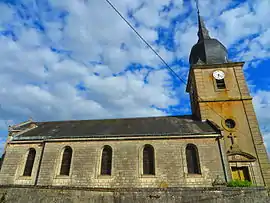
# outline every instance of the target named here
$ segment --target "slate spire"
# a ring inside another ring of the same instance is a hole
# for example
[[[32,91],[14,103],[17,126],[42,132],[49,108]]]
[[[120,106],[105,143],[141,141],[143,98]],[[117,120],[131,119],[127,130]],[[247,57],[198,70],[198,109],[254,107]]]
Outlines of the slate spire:
[[[198,6],[198,0],[195,0],[196,2],[198,18],[198,40],[196,44],[192,47],[190,54],[189,61],[190,65],[213,64],[220,64],[227,63],[228,61],[228,53],[226,47],[218,40],[210,37],[209,35],[209,31],[208,31],[202,18],[201,18]]]
[[[207,39],[210,39],[209,32],[206,27],[204,22],[199,13],[199,10],[198,13],[198,32],[197,34],[199,38],[199,42],[200,41]]]
[[[198,34],[199,40],[197,41],[201,41],[205,39],[210,39],[209,32],[206,27],[204,22],[200,15],[199,7],[198,4],[198,0],[196,0],[197,13],[198,17],[198,31],[197,36]]]

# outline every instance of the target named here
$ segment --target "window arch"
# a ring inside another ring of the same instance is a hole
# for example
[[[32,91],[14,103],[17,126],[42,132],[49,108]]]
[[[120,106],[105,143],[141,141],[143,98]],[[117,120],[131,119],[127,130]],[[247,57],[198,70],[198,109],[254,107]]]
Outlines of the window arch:
[[[64,149],[63,156],[62,154],[62,159],[60,171],[60,175],[65,175],[69,176],[71,163],[72,155],[72,148],[68,146],[67,145]]]
[[[34,163],[36,152],[37,151],[33,148],[30,148],[28,152],[28,154],[25,164],[24,173],[23,171],[23,176],[31,176]]]
[[[101,175],[111,175],[112,165],[112,148],[110,146],[106,145],[105,145],[102,151],[101,168]]]
[[[150,144],[149,146],[148,144],[144,146],[143,153],[143,174],[146,175],[155,175],[155,162],[154,153],[154,149]]]
[[[188,173],[193,174],[201,174],[200,166],[199,161],[198,149],[197,148],[194,144],[188,144],[186,148],[186,157],[187,163]]]

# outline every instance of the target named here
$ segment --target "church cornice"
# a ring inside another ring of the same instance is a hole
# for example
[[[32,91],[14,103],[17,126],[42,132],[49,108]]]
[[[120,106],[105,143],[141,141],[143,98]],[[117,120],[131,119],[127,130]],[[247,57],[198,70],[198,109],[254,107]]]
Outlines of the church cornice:
[[[244,96],[240,97],[227,99],[205,99],[202,97],[198,98],[198,101],[202,103],[207,102],[223,102],[238,101],[246,100],[250,100],[254,99],[250,96]]]
[[[65,138],[53,139],[55,138],[47,139],[37,139],[33,138],[30,140],[13,140],[8,143],[9,144],[19,144],[32,143],[51,142],[72,142],[91,141],[100,141],[107,140],[105,141],[112,140],[116,140],[114,141],[121,140],[147,140],[166,139],[187,139],[206,138],[214,138],[221,137],[221,133],[216,132],[215,134],[202,134],[200,135],[196,134],[184,135],[180,135],[179,133],[167,135],[150,135],[132,136],[128,136],[120,135],[111,137],[107,136],[98,137],[84,138],[79,138],[81,137],[75,138]]]
[[[189,68],[194,69],[210,69],[225,68],[237,67],[241,66],[239,67],[244,67],[242,66],[246,63],[244,62],[228,62],[230,63],[214,64],[209,64],[197,65],[193,65]]]
[[[228,155],[229,162],[253,162],[257,160],[254,156],[248,153],[244,152],[240,150],[238,151],[231,151],[227,152],[227,157]]]

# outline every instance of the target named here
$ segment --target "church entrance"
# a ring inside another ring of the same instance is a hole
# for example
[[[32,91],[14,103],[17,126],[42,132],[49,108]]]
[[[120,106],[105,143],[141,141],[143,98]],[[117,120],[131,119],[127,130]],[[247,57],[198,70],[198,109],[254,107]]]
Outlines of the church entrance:
[[[254,166],[256,163],[256,159],[253,155],[246,153],[242,151],[237,151],[239,152],[235,152],[227,153],[231,171],[232,179],[233,180],[249,181],[256,184],[257,182],[255,179]]]
[[[243,166],[245,167],[231,167],[232,175],[232,179],[235,180],[240,180],[245,181],[243,180],[251,181],[249,173],[249,170],[247,166]]]

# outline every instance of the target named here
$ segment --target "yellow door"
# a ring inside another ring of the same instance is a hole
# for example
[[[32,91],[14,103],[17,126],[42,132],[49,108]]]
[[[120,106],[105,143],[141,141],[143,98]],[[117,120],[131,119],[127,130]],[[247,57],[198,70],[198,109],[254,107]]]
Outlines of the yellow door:
[[[240,178],[240,180],[246,180],[245,176],[244,175],[244,169],[242,168],[241,167],[238,171]]]
[[[248,167],[231,167],[232,175],[232,179],[235,180],[246,180],[250,181],[250,175],[249,177]]]
[[[238,172],[237,167],[232,167],[232,179],[235,180],[241,180]]]

